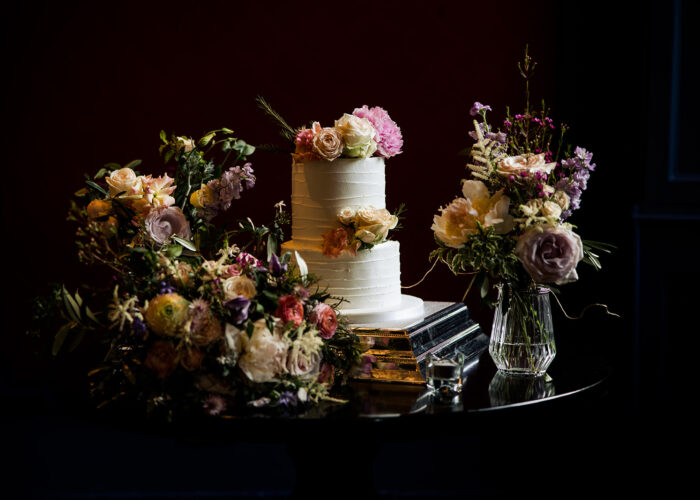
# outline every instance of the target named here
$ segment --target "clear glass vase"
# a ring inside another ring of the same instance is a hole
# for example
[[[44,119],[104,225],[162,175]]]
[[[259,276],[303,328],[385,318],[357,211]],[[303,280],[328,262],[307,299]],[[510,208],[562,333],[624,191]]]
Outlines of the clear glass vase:
[[[493,321],[489,347],[489,353],[498,369],[506,374],[537,376],[545,374],[556,353],[550,302],[549,297],[550,291],[547,287],[535,286],[525,289],[518,289],[509,284],[503,284],[498,286],[498,299]]]

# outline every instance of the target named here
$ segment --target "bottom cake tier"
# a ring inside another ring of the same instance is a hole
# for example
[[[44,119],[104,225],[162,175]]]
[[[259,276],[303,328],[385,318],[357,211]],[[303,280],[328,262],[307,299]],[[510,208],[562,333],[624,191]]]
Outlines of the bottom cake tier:
[[[283,243],[283,250],[292,252],[297,251],[307,264],[310,273],[319,277],[321,287],[327,287],[330,294],[336,297],[342,297],[346,300],[338,307],[341,311],[346,310],[369,311],[393,308],[401,304],[400,260],[399,241],[387,241],[368,250],[359,251],[356,256],[344,254],[336,258],[324,256],[320,248],[306,246],[293,241]]]
[[[387,241],[375,246],[371,249],[358,252],[356,256],[344,254],[336,258],[324,256],[320,248],[300,244],[292,240],[283,244],[283,251],[298,252],[306,263],[309,272],[319,278],[321,287],[328,287],[328,292],[334,297],[341,297],[345,299],[339,306],[339,311],[355,326],[390,327],[394,325],[422,319],[424,313],[422,300],[414,297],[401,294],[399,241]]]

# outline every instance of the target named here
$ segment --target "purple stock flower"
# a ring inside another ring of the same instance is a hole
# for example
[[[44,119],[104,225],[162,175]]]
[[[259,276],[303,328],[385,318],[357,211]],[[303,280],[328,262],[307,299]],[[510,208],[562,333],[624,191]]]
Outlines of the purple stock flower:
[[[473,105],[470,111],[470,116],[475,116],[479,115],[482,111],[492,111],[492,108],[488,105],[484,105],[477,101]]]
[[[248,317],[249,313],[250,301],[244,297],[240,296],[235,298],[224,303],[224,306],[231,311],[233,315],[232,320],[235,325],[238,325],[244,322]]]
[[[566,192],[570,199],[570,207],[562,213],[562,220],[566,219],[576,210],[580,208],[582,192],[587,188],[587,184],[590,177],[590,172],[594,170],[596,165],[592,163],[592,153],[580,147],[575,147],[574,156],[563,160],[561,163],[563,170],[568,171],[569,175],[561,178],[556,185],[556,189]]]
[[[279,404],[286,407],[293,406],[297,406],[297,397],[290,391],[285,391],[280,394],[279,399]]]

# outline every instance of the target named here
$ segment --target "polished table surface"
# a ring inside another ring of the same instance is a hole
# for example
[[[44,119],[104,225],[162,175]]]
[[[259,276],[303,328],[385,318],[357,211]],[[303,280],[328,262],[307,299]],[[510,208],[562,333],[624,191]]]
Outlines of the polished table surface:
[[[18,457],[9,469],[18,488],[36,492],[38,498],[83,498],[99,490],[103,496],[149,497],[143,492],[172,490],[172,477],[178,477],[182,499],[203,489],[212,492],[269,491],[274,496],[307,498],[323,484],[341,485],[348,497],[365,498],[393,491],[417,492],[442,488],[489,493],[509,486],[495,482],[490,464],[515,440],[527,439],[527,454],[553,454],[553,446],[576,449],[593,446],[567,433],[558,428],[606,397],[612,370],[607,360],[591,355],[587,338],[577,337],[571,343],[563,335],[547,378],[501,377],[485,351],[469,369],[461,395],[453,401],[437,400],[422,386],[397,386],[360,381],[350,384],[347,404],[324,404],[300,414],[270,415],[261,413],[220,420],[197,420],[168,424],[146,421],[133,415],[99,414],[58,399],[29,414],[17,404],[6,406],[20,411],[20,415],[4,415],[3,426],[14,429],[6,452]],[[542,432],[544,445],[528,442]],[[443,471],[452,477],[446,482],[437,478]],[[348,471],[352,471],[352,481],[348,483]]]

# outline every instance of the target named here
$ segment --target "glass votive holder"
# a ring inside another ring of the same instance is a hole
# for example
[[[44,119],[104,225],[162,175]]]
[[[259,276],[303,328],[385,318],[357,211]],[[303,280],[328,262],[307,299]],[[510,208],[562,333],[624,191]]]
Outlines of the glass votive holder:
[[[451,399],[460,394],[463,386],[463,373],[465,358],[461,352],[451,357],[445,357],[441,358],[429,352],[426,358],[426,382],[427,386],[446,399]]]

